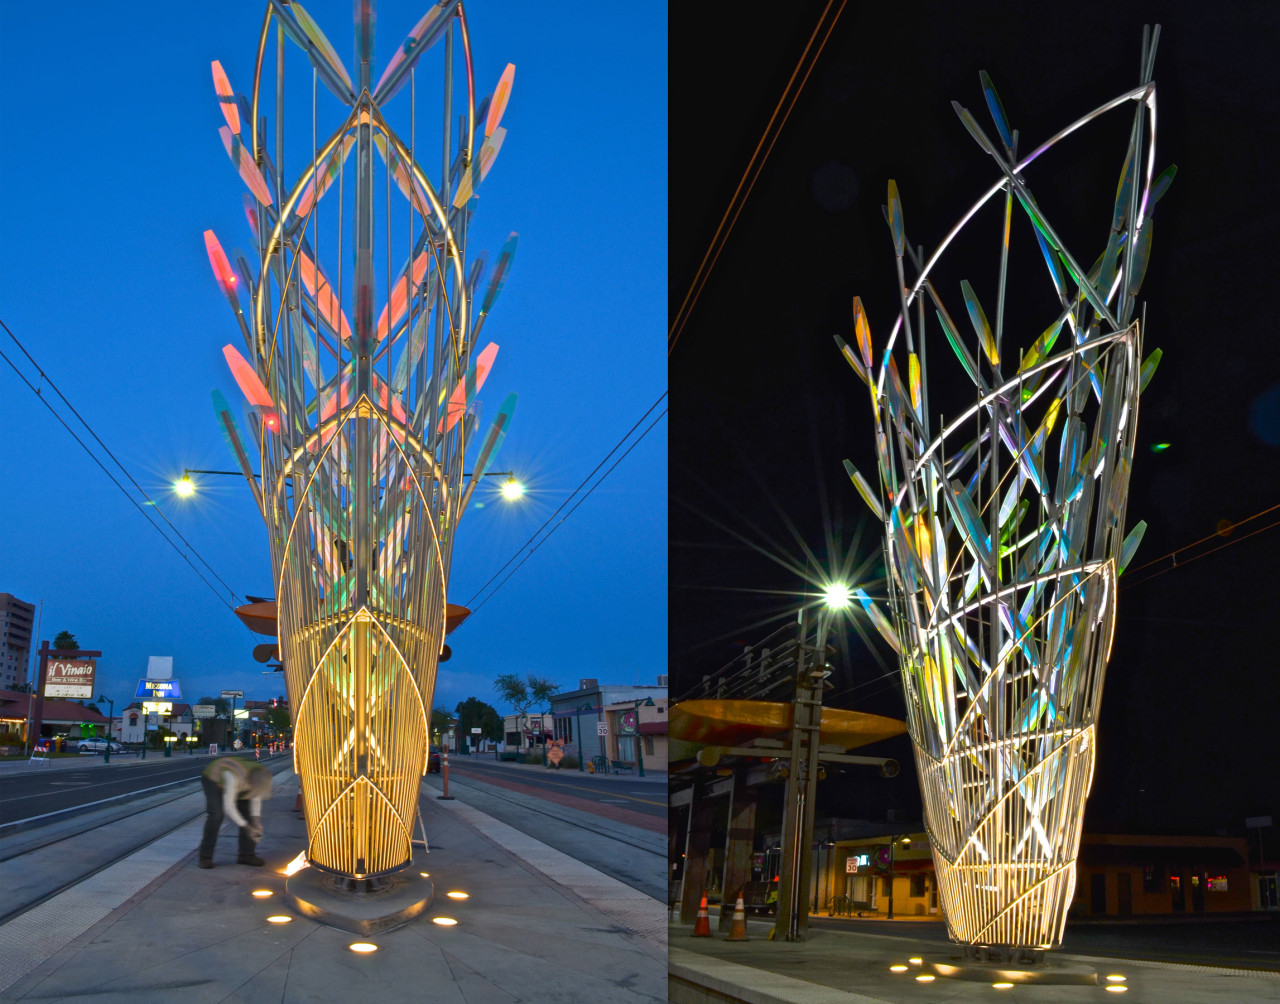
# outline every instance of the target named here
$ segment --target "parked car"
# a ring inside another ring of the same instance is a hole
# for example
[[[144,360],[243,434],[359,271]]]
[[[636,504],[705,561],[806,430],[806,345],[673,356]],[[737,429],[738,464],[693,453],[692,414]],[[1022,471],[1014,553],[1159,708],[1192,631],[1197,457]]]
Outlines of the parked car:
[[[121,743],[98,738],[80,739],[78,750],[80,754],[96,754],[103,753],[109,750],[114,753],[124,751]]]
[[[428,772],[441,772],[441,757],[440,748],[435,745],[430,745],[428,756]]]

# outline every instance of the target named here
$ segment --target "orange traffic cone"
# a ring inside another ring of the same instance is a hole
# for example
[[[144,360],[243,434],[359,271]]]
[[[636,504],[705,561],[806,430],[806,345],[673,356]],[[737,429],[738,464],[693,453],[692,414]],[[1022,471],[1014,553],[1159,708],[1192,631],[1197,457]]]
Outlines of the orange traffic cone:
[[[707,899],[705,891],[701,898],[701,901],[692,936],[697,937],[711,937]]]
[[[732,942],[749,940],[747,936],[744,900],[740,890],[735,906],[729,936],[724,940]]]

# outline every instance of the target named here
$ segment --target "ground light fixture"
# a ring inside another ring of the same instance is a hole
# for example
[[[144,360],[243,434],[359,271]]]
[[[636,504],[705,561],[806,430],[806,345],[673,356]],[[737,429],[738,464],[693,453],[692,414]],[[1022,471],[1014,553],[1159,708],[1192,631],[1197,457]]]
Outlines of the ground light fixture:
[[[442,916],[437,916],[432,918],[432,922],[437,925],[447,927],[456,926],[458,922],[456,919]]]
[[[449,898],[456,900],[465,900],[469,898],[469,894],[462,891],[451,891],[446,894]]]
[[[348,945],[348,949],[354,953],[363,954],[369,954],[378,951],[378,946],[374,944],[365,942],[357,942]]]
[[[266,918],[267,922],[275,924],[285,924],[293,921],[293,917],[286,915],[273,915]]]
[[[909,967],[905,965],[897,964],[889,967],[891,972],[904,972],[908,971]]]
[[[992,984],[992,988],[1001,989],[1010,989],[1014,987],[1014,984],[1011,982],[996,982]]]
[[[272,890],[261,889],[252,891],[252,896],[256,898],[267,898],[273,895]]]
[[[425,878],[429,878],[429,873],[424,871],[423,871],[419,873],[421,877]]]
[[[304,849],[281,870],[287,876],[291,876],[304,868],[309,867]]]
[[[922,974],[915,977],[916,981],[924,983],[932,982],[937,978],[931,974]]]
[[[913,965],[922,965],[923,961],[922,957],[911,957],[908,961]]]
[[[1126,981],[1126,977],[1122,975],[1106,975],[1106,981],[1113,983],[1122,983]]]
[[[1122,993],[1127,992],[1127,986],[1120,984],[1110,984],[1104,988],[1107,992],[1118,993]]]

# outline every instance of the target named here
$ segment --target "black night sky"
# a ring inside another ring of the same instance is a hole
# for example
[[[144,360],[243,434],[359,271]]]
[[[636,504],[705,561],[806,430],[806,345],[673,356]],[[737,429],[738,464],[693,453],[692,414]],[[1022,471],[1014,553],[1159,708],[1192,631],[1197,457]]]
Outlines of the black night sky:
[[[988,124],[978,73],[989,72],[1025,151],[1138,80],[1143,23],[1160,22],[1156,171],[1176,162],[1178,177],[1161,203],[1143,295],[1147,308],[1144,354],[1161,347],[1164,359],[1141,404],[1127,525],[1145,519],[1150,529],[1120,588],[1116,637],[1103,695],[1098,766],[1086,820],[1094,830],[1242,833],[1245,816],[1280,814],[1277,568],[1280,510],[1250,518],[1280,503],[1280,388],[1275,277],[1280,269],[1276,188],[1280,81],[1272,66],[1280,32],[1280,9],[1270,4],[860,4],[849,1],[799,98],[671,355],[671,668],[673,697],[781,624],[803,582],[748,543],[803,564],[802,540],[824,564],[851,550],[881,579],[879,529],[840,467],[845,457],[873,476],[873,427],[865,390],[834,348],[834,333],[852,342],[851,298],[860,294],[881,347],[898,309],[893,247],[881,210],[890,177],[899,185],[909,239],[929,250],[994,178],[994,168],[952,112],[954,98]],[[672,33],[670,252],[671,311],[673,316],[825,3],[795,2],[746,19],[738,3],[685,5]],[[1122,110],[1058,147],[1047,170],[1029,169],[1027,181],[1069,245],[1091,262],[1104,245],[1131,115]],[[846,631],[828,703],[901,717],[904,709],[889,648]],[[898,806],[919,819],[913,768],[902,743],[903,774],[894,782],[826,782],[819,813],[858,817]],[[988,239],[949,284],[967,276],[994,285],[998,223]],[[1036,253],[1024,232],[1021,253]]]

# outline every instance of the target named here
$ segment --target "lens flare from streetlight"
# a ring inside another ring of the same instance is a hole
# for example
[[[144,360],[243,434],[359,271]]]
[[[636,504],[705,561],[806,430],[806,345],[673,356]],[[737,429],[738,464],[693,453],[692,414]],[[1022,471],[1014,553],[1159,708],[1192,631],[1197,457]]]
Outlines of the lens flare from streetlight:
[[[524,493],[524,485],[512,478],[503,483],[502,490],[503,498],[509,501],[513,501],[522,497]]]
[[[833,610],[840,610],[848,608],[851,602],[852,592],[849,586],[842,582],[834,582],[827,585],[823,592],[823,601],[826,607]]]
[[[174,483],[174,489],[177,494],[182,497],[191,497],[195,492],[195,487],[189,476],[184,475],[184,477]]]

